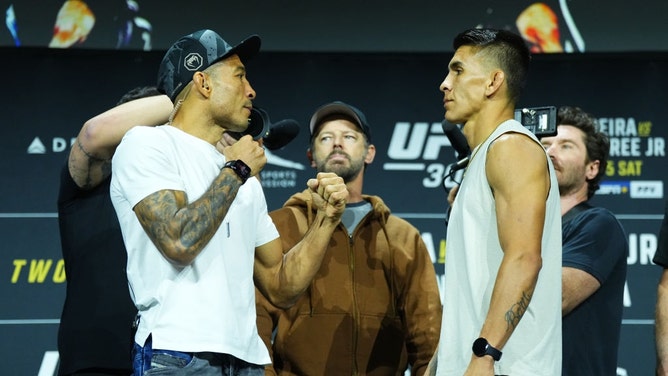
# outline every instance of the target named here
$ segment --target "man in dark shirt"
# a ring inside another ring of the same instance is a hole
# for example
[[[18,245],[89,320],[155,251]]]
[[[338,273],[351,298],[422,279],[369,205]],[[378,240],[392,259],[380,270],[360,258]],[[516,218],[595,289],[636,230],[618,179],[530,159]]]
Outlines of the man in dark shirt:
[[[578,108],[572,107],[560,107],[557,117],[557,136],[540,139],[554,163],[560,192],[562,219],[562,307],[563,375],[615,375],[622,315],[624,286],[626,278],[626,257],[628,253],[628,243],[624,229],[611,212],[604,208],[591,206],[588,201],[599,188],[599,182],[605,173],[609,150],[609,141],[606,135],[597,129],[595,118]]]
[[[58,375],[130,375],[132,371],[131,351],[133,342],[132,325],[136,310],[130,296],[126,274],[127,257],[118,221],[109,194],[112,155],[126,132],[136,125],[157,125],[166,122],[173,107],[169,98],[151,87],[140,87],[129,92],[122,98],[117,106],[92,118],[85,123],[73,145],[61,175],[58,203],[59,223],[62,250],[67,278],[67,290],[58,335],[58,347],[60,359]]]

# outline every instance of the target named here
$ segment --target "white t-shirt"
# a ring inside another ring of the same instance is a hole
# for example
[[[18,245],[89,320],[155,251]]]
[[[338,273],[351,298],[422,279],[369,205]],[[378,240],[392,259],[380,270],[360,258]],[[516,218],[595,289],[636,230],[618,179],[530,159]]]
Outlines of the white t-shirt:
[[[145,233],[133,210],[135,205],[149,195],[161,190],[176,190],[185,192],[189,203],[198,199],[209,187],[224,165],[225,158],[213,145],[171,126],[165,125],[157,127],[135,127],[125,135],[114,156],[112,166],[111,198],[118,216],[128,254],[127,272],[132,298],[142,317],[134,340],[142,346],[151,333],[154,348],[190,352],[205,351],[230,354],[253,364],[268,364],[270,360],[266,347],[257,333],[253,273],[255,247],[265,244],[279,236],[267,210],[266,201],[258,179],[251,178],[240,188],[219,229],[191,265],[181,268],[170,263],[160,252]]]
[[[486,177],[485,163],[489,145],[503,133],[512,131],[527,134],[538,143],[534,135],[516,121],[510,120],[500,125],[478,149],[467,168],[452,209],[447,230],[446,247],[443,318],[438,355],[437,375],[463,375],[471,359],[473,342],[478,337],[487,314],[497,274],[503,255],[499,242],[494,199]],[[509,340],[502,350],[503,354],[500,361],[495,362],[495,374],[518,376],[561,376],[562,349],[561,334],[561,219],[558,185],[551,161],[546,155],[546,162],[549,166],[551,186],[546,203],[546,216],[543,229],[542,248],[542,266],[530,304]]]

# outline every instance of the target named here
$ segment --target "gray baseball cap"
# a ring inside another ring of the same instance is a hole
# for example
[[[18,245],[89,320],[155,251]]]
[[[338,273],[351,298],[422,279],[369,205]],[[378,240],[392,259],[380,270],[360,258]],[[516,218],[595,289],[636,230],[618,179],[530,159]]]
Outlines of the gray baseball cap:
[[[335,101],[321,106],[315,112],[311,118],[310,125],[311,139],[314,137],[319,127],[323,122],[323,120],[335,115],[341,115],[347,117],[355,123],[365,135],[368,142],[371,142],[371,133],[369,125],[363,112],[356,107],[340,101]]]
[[[260,37],[253,34],[232,48],[220,35],[210,29],[203,29],[182,37],[170,47],[163,58],[159,69],[157,87],[160,92],[169,96],[173,102],[180,92],[191,80],[195,72],[204,70],[218,61],[235,54],[244,62],[258,53],[261,43]]]

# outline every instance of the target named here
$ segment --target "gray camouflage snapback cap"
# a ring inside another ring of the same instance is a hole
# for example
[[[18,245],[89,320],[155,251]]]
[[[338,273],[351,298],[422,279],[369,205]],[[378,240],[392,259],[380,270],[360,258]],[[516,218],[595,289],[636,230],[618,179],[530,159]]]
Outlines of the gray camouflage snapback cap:
[[[232,48],[220,35],[210,29],[203,29],[182,37],[170,47],[163,58],[159,69],[157,87],[161,93],[168,95],[173,102],[180,92],[191,80],[195,72],[204,70],[218,61],[235,54],[244,62],[258,53],[261,43],[260,37],[253,34]]]

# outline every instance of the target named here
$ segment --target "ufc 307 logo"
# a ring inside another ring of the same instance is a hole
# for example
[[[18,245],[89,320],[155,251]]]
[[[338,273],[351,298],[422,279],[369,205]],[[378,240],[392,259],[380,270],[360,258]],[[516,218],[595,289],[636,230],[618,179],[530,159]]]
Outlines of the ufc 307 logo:
[[[449,139],[445,135],[440,121],[436,123],[418,122],[414,123],[404,122],[396,122],[388,149],[388,161],[382,166],[385,171],[421,171],[426,174],[422,180],[424,188],[434,188],[442,185],[450,169],[450,165],[455,162],[455,155]]]

